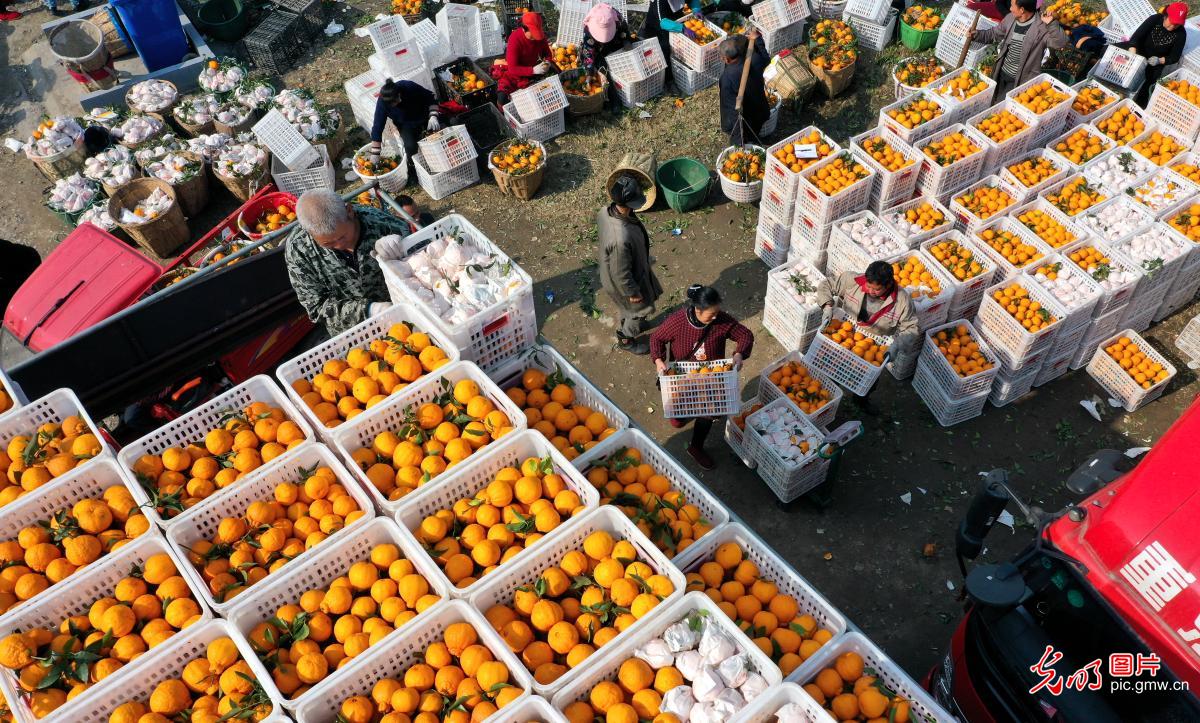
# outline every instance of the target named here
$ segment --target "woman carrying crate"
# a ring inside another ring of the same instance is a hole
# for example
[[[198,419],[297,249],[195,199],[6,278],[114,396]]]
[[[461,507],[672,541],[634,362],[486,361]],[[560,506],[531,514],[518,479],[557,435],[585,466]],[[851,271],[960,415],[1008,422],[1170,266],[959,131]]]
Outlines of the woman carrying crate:
[[[492,76],[496,81],[501,105],[507,103],[512,92],[529,86],[534,80],[535,76],[542,76],[551,72],[553,55],[545,35],[542,16],[535,12],[525,12],[522,16],[519,24],[508,37],[505,58],[494,61],[491,71]]]
[[[667,372],[672,362],[701,362],[725,359],[727,341],[732,341],[736,345],[732,360],[735,369],[739,369],[751,353],[754,340],[753,333],[736,319],[721,309],[722,298],[720,292],[713,287],[694,284],[687,288],[687,304],[669,315],[650,336],[651,355],[660,376]],[[715,469],[715,462],[704,449],[705,441],[717,417],[697,417],[687,452],[705,470]],[[669,419],[670,424],[677,429],[685,426],[690,419]]]

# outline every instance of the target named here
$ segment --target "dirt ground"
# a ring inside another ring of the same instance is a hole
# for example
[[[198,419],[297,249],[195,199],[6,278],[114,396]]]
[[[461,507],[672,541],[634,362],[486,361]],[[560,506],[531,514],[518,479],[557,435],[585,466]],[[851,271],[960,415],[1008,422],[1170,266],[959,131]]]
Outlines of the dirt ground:
[[[1009,470],[1014,489],[1028,502],[1053,510],[1072,500],[1061,481],[1096,448],[1149,446],[1187,406],[1200,387],[1172,343],[1184,323],[1198,312],[1195,305],[1150,330],[1149,337],[1181,370],[1161,400],[1132,415],[1101,404],[1105,421],[1095,422],[1078,403],[1102,393],[1083,371],[1075,372],[1004,408],[987,407],[983,416],[947,430],[937,425],[909,385],[885,376],[874,399],[882,413],[863,417],[852,402],[843,403],[838,421],[862,418],[866,435],[846,451],[831,506],[822,511],[806,506],[785,513],[760,478],[729,455],[717,428],[708,443],[720,463],[717,471],[701,472],[684,453],[691,430],[675,430],[663,421],[651,363],[613,350],[613,305],[596,289],[593,215],[604,202],[603,179],[626,151],[654,151],[660,161],[684,154],[711,164],[727,143],[717,127],[717,91],[710,89],[677,105],[672,95],[646,104],[647,119],[636,112],[571,121],[566,135],[551,143],[547,178],[536,199],[524,203],[502,196],[491,180],[428,206],[436,214],[461,212],[516,259],[535,280],[541,333],[777,550],[828,599],[916,677],[940,659],[958,618],[960,581],[953,554],[954,533],[983,471],[998,467]],[[714,189],[706,206],[688,214],[675,214],[662,204],[644,216],[666,293],[659,310],[673,310],[689,282],[717,285],[728,299],[727,308],[754,331],[757,343],[742,375],[746,398],[754,395],[759,371],[785,352],[761,325],[766,268],[752,253],[757,209],[730,204]],[[777,138],[814,123],[840,142],[874,124],[879,107],[892,100],[889,66],[903,56],[894,45],[878,57],[864,56],[849,94],[832,101],[818,101],[782,117]],[[335,2],[335,16],[348,30],[314,49],[285,78],[288,87],[305,86],[351,118],[341,83],[367,69],[370,41],[352,36],[349,29],[368,22],[385,4],[374,0],[351,7]],[[56,76],[31,47],[46,14],[41,11],[19,23],[0,25],[0,52],[8,54],[0,85],[0,135],[25,134],[37,119],[29,110]],[[0,174],[9,189],[0,210],[0,233],[47,251],[67,232],[39,203],[45,181],[21,156],[0,152]],[[1034,531],[1018,518],[1015,531],[997,525],[983,560],[1000,561],[1030,542]],[[352,151],[363,140],[360,132],[345,144]],[[931,558],[922,554],[929,542],[935,546]]]

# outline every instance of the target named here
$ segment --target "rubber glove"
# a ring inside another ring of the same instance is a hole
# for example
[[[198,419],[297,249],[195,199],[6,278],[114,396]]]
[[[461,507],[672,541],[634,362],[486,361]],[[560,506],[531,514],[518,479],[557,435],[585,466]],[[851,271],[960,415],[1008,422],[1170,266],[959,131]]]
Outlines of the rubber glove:
[[[368,318],[376,316],[386,311],[392,307],[392,302],[373,302],[369,304],[368,311]]]
[[[549,63],[545,61],[540,61],[533,69],[535,74],[542,75],[548,73],[550,68]]]
[[[441,129],[441,125],[437,115],[431,114],[428,121],[427,128],[428,132],[435,132]]]

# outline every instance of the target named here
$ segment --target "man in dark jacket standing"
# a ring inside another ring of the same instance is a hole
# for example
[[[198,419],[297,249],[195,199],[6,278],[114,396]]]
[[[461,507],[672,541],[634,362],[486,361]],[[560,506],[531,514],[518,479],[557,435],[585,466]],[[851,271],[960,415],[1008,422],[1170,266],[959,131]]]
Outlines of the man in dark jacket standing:
[[[1070,41],[1065,31],[1049,11],[1043,11],[1039,16],[1037,0],[1012,0],[1011,11],[999,24],[991,29],[975,31],[973,38],[977,43],[999,43],[998,54],[992,77],[998,82],[993,97],[998,97],[1033,78],[1041,72],[1041,65],[1046,49],[1066,48]]]
[[[720,43],[720,52],[724,65],[719,82],[721,129],[730,135],[732,145],[742,145],[745,141],[759,141],[759,133],[770,112],[766,100],[763,73],[770,61],[763,41],[756,28],[747,34],[728,37]],[[742,110],[740,119],[736,106],[745,61],[750,65],[743,96]]]
[[[620,324],[616,333],[618,348],[643,356],[649,352],[649,342],[639,337],[644,329],[645,320],[654,313],[655,303],[662,293],[662,288],[652,269],[649,238],[645,227],[635,214],[635,209],[644,206],[645,196],[636,178],[629,174],[621,174],[610,191],[611,204],[600,210],[597,215],[598,239],[598,263],[601,286],[620,310]]]

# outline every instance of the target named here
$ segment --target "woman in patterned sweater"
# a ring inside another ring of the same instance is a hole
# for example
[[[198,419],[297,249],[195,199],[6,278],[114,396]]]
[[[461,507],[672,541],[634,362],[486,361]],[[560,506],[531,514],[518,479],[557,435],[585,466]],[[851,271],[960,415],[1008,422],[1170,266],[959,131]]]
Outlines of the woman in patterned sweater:
[[[732,341],[737,345],[732,358],[735,368],[740,369],[744,360],[750,356],[754,341],[752,332],[720,307],[722,299],[718,290],[709,286],[691,285],[687,291],[688,303],[668,316],[651,335],[650,341],[652,358],[660,375],[667,370],[670,361],[714,361],[726,358],[726,341]],[[700,417],[695,419],[691,442],[687,451],[702,468],[710,470],[715,468],[715,462],[704,449],[704,443],[716,419],[712,417]],[[669,422],[675,427],[683,427],[690,419],[673,419]]]

